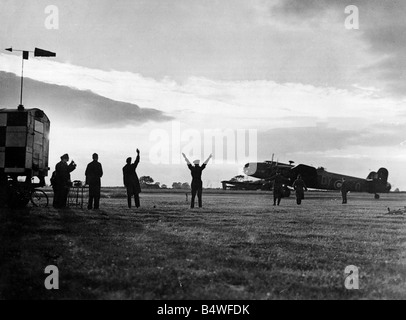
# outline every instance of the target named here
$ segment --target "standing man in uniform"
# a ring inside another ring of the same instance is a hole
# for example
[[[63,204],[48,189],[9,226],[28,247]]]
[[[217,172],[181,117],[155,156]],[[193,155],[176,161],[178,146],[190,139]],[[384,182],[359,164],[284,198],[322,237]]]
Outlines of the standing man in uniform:
[[[212,153],[208,158],[201,167],[199,164],[200,164],[200,160],[195,160],[194,163],[193,161],[194,165],[193,167],[189,160],[183,152],[182,154],[191,172],[192,177],[192,181],[191,185],[192,191],[191,208],[194,208],[196,195],[197,193],[199,208],[203,207],[202,206],[202,188],[203,184],[201,179],[202,173],[202,172],[206,167],[207,164],[212,157]]]
[[[307,191],[307,188],[303,180],[302,179],[300,174],[299,174],[294,182],[292,186],[295,189],[296,193],[296,200],[298,205],[300,205],[302,200],[304,199],[304,191]]]
[[[347,194],[349,190],[349,184],[345,179],[343,176],[342,181],[341,188],[342,200],[342,204],[346,204],[347,202]]]
[[[273,204],[275,207],[276,203],[279,207],[281,199],[283,196],[283,186],[287,181],[287,179],[282,176],[279,170],[277,170],[275,175],[269,178],[270,181],[274,181],[273,186]]]
[[[128,207],[131,208],[132,195],[135,199],[135,204],[138,209],[140,206],[140,202],[139,193],[141,193],[141,189],[138,177],[136,171],[136,169],[140,161],[140,153],[139,149],[136,149],[137,155],[135,162],[132,165],[132,158],[130,157],[126,159],[126,164],[123,168],[123,181],[127,191]]]
[[[90,210],[94,208],[95,210],[99,209],[100,196],[101,184],[101,178],[103,175],[102,165],[98,161],[98,154],[94,153],[92,157],[93,161],[87,165],[85,173],[86,179],[85,184],[89,186],[89,190],[88,209]]]
[[[76,169],[76,165],[73,160],[68,166],[69,154],[65,154],[59,158],[62,160],[56,165],[55,170],[54,196],[53,206],[56,208],[65,208],[67,204],[67,200],[69,192],[71,185],[71,178],[70,173]]]

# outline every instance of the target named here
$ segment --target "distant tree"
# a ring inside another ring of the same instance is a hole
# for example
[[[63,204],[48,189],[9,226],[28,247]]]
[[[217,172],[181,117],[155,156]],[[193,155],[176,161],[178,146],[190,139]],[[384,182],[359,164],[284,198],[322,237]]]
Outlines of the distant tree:
[[[172,185],[172,188],[175,189],[181,189],[182,187],[182,183],[178,182],[174,182]]]
[[[149,176],[141,176],[139,180],[141,184],[153,184],[154,182],[153,178]]]
[[[181,189],[190,189],[191,188],[189,184],[189,183],[186,182],[181,185]]]
[[[159,189],[160,185],[160,182],[155,182],[155,184]]]
[[[168,188],[166,184],[162,184],[161,187],[163,189],[167,189]]]
[[[400,192],[399,188],[397,188],[393,191],[396,193],[399,193]]]

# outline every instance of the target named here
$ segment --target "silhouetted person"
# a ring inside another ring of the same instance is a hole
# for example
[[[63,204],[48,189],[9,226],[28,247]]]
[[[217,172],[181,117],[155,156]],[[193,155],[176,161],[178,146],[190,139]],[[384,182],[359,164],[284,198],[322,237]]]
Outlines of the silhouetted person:
[[[138,209],[140,206],[140,202],[139,193],[141,193],[141,189],[138,177],[136,171],[136,169],[140,161],[140,152],[137,148],[137,156],[135,161],[132,165],[132,158],[130,157],[126,159],[126,164],[123,168],[123,181],[127,191],[128,207],[131,208],[132,195],[135,199],[135,204]]]
[[[347,194],[349,190],[349,183],[344,179],[346,178],[342,178],[341,190],[342,198],[342,203],[345,204],[347,203]]]
[[[283,187],[284,185],[287,181],[287,179],[282,176],[280,172],[281,171],[277,171],[275,175],[269,178],[270,181],[274,181],[273,186],[273,200],[274,200],[273,204],[275,207],[276,203],[279,207],[281,199],[283,196]]]
[[[61,158],[61,161],[56,165],[55,170],[55,180],[53,184],[54,186],[54,197],[53,206],[56,208],[65,208],[67,203],[68,196],[71,185],[71,178],[70,173],[76,169],[76,165],[73,160],[68,166],[69,157],[68,154],[64,154]]]
[[[94,153],[92,157],[93,161],[87,165],[85,173],[86,179],[85,184],[89,186],[89,190],[88,209],[99,209],[100,196],[101,184],[101,178],[103,175],[102,165],[98,161],[98,154]]]
[[[307,188],[304,182],[301,178],[301,175],[298,175],[292,186],[295,189],[296,193],[296,201],[299,206],[304,198],[304,193],[305,189],[307,192]]]
[[[185,154],[182,154],[191,172],[192,178],[191,189],[192,187],[191,208],[194,208],[196,195],[197,193],[199,208],[203,207],[202,206],[202,193],[203,185],[201,177],[202,176],[202,172],[206,167],[207,163],[208,163],[212,156],[211,154],[205,162],[204,162],[202,166],[198,165],[200,164],[200,160],[195,160],[194,163],[194,167],[188,159]]]
[[[57,192],[57,188],[56,175],[56,171],[53,171],[53,172],[50,179],[50,184],[53,190],[54,195],[53,202],[53,206],[54,208],[57,201],[56,198]]]

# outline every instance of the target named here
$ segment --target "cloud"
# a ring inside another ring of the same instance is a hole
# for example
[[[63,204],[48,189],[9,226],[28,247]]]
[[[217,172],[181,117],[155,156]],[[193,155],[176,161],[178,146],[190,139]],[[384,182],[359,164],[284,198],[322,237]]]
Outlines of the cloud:
[[[173,118],[156,109],[148,108],[141,108],[135,104],[118,101],[101,96],[90,91],[77,90],[66,86],[47,84],[30,79],[24,78],[24,88],[23,103],[28,108],[37,107],[43,110],[51,117],[51,115],[62,123],[68,123],[72,127],[94,127],[115,128],[130,125],[138,125],[150,121],[162,122],[172,120]],[[3,107],[13,108],[17,107],[18,103],[20,84],[20,79],[13,74],[0,71],[0,91],[1,103]]]
[[[45,14],[44,9],[50,2],[45,0],[38,0],[33,3],[21,4],[15,1],[1,1],[0,20],[2,24],[0,31],[0,42],[10,46],[23,48],[35,45],[55,51],[58,60],[97,69],[139,72],[146,76],[161,79],[167,76],[177,79],[184,79],[192,75],[220,78],[258,78],[257,72],[263,73],[262,63],[269,61],[267,54],[263,54],[261,49],[266,39],[259,33],[252,29],[250,24],[255,18],[251,1],[240,0],[226,1],[213,0],[205,2],[198,0],[156,1],[140,1],[122,0],[112,7],[110,0],[93,0],[89,1],[71,0],[53,0],[52,4],[59,8],[60,29],[50,31],[44,27]],[[251,57],[258,56],[261,61],[257,64]],[[256,68],[251,68],[256,63]]]
[[[406,2],[401,0],[382,1],[376,0],[355,0],[351,1],[331,0],[287,0],[274,3],[270,10],[276,16],[288,23],[295,21],[297,25],[309,24],[316,32],[322,28],[328,16],[328,24],[340,24],[343,31],[345,18],[349,16],[343,12],[347,5],[356,5],[359,10],[359,30],[348,30],[347,34],[357,34],[367,47],[363,46],[364,50],[375,58],[367,57],[364,53],[366,63],[357,69],[364,77],[364,81],[385,89],[385,93],[398,97],[405,98],[406,86],[405,82],[406,72],[406,45],[404,39],[404,31],[406,27],[404,16],[406,9]],[[354,54],[362,48],[353,47]],[[373,81],[376,77],[380,81]]]
[[[322,151],[342,149],[346,147],[347,143],[356,133],[355,131],[347,130],[342,130],[334,128],[324,127],[293,127],[289,128],[279,128],[270,130],[258,134],[258,144],[259,158],[265,158],[270,156],[270,154],[274,153],[279,155],[297,152],[320,152]]]
[[[27,77],[52,85],[66,86],[82,91],[90,90],[95,94],[113,100],[136,105],[141,104],[145,108],[156,110],[158,106],[161,111],[175,117],[179,121],[194,128],[256,128],[260,130],[282,127],[312,126],[324,121],[333,121],[333,125],[348,126],[359,125],[364,127],[379,120],[388,121],[404,116],[402,104],[389,98],[376,98],[373,90],[368,87],[358,86],[351,90],[297,83],[279,83],[271,80],[243,81],[223,81],[197,77],[190,77],[181,84],[168,78],[161,80],[147,78],[139,74],[112,70],[106,71],[55,62],[50,59],[37,59],[33,58],[26,63],[24,73]],[[0,70],[18,75],[21,62],[21,57],[0,53]],[[18,97],[19,84],[14,86],[15,92],[14,96]],[[337,122],[338,117],[345,121]]]
[[[353,129],[342,129],[321,125],[309,127],[300,127],[278,128],[258,133],[258,150],[260,160],[269,157],[271,153],[282,154],[318,152],[325,152],[335,150],[346,150],[351,147],[369,147],[376,148],[401,146],[406,137],[406,123],[398,124],[381,124],[377,123],[365,128],[361,128],[354,126]]]
[[[381,147],[400,146],[406,138],[406,123],[375,123],[365,130],[361,130],[356,138],[349,141],[350,145],[355,145],[375,147]]]
[[[313,126],[320,122],[333,121],[331,126],[348,127],[356,126],[365,127],[380,120],[390,122],[404,116],[402,104],[388,97],[377,99],[373,90],[359,85],[351,90],[297,83],[279,83],[271,80],[241,81],[223,81],[198,77],[190,77],[181,84],[168,78],[160,80],[148,78],[136,73],[115,71],[105,71],[56,62],[51,59],[37,59],[33,58],[26,63],[24,73],[29,78],[52,85],[66,86],[81,92],[88,91],[111,100],[134,105],[142,105],[144,109],[161,110],[163,118],[149,110],[148,114],[157,116],[156,121],[167,119],[164,113],[171,115],[187,126],[195,128],[255,128],[259,130],[283,127],[292,127]],[[0,53],[0,70],[18,75],[21,62],[21,57]],[[19,83],[13,87],[16,91],[13,96],[18,97]],[[110,116],[111,109],[107,108],[105,118]],[[111,105],[111,101],[106,101],[100,105]],[[96,116],[103,117],[102,112]]]

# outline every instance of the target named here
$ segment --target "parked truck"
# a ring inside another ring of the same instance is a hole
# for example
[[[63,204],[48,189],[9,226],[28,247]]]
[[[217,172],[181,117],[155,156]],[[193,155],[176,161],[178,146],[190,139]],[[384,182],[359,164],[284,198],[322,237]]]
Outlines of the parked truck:
[[[35,205],[48,205],[48,199],[45,193],[37,188],[45,186],[45,177],[48,176],[49,166],[49,145],[50,123],[49,119],[43,111],[37,108],[27,109],[20,107],[17,109],[0,109],[0,206],[26,206],[30,200]]]

